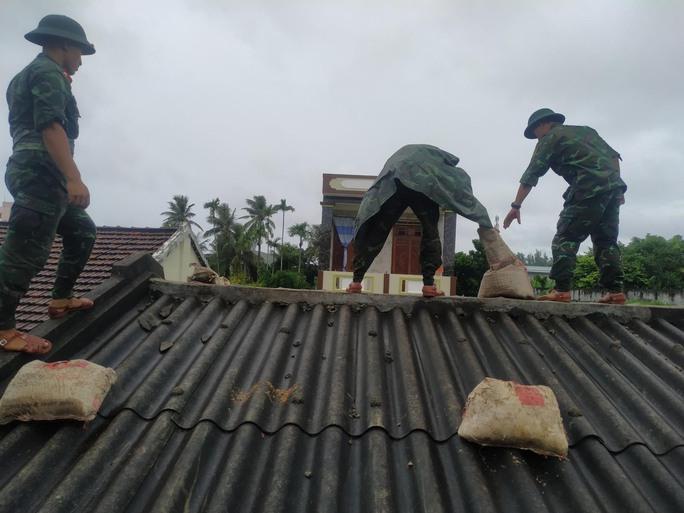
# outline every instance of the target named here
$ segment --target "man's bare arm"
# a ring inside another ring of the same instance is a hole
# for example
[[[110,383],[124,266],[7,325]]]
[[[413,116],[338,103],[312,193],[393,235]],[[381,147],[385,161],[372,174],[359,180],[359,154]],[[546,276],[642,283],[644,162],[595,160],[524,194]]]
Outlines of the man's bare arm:
[[[520,184],[519,188],[517,192],[514,204],[521,206],[523,202],[528,195],[532,188],[532,186],[524,184]],[[515,208],[513,206],[507,215],[504,220],[503,225],[505,229],[509,227],[514,219],[516,219],[519,225],[521,223],[520,214],[520,208]]]

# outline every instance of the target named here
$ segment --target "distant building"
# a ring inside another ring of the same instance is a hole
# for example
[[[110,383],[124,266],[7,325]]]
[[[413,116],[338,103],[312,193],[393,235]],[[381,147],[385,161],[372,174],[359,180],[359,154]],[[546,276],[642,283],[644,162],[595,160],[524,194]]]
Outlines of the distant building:
[[[343,290],[351,280],[351,269],[354,253],[353,237],[354,220],[364,194],[377,178],[372,175],[327,174],[323,175],[321,230],[325,240],[319,256],[321,272],[319,276],[319,288],[327,290]],[[370,267],[364,285],[364,290],[381,293],[412,294],[420,293],[422,282],[420,259],[421,225],[411,210],[407,209],[392,230],[381,252]],[[444,265],[444,277],[437,276],[439,286],[448,294],[455,294],[455,279],[451,278],[455,251],[456,213],[441,209],[438,227],[442,244],[442,254]]]
[[[5,222],[9,221],[9,219],[13,202],[2,201],[2,206],[0,210],[0,222]]]
[[[526,265],[529,277],[540,276],[544,276],[548,277],[550,275],[551,267],[549,266],[534,266]]]

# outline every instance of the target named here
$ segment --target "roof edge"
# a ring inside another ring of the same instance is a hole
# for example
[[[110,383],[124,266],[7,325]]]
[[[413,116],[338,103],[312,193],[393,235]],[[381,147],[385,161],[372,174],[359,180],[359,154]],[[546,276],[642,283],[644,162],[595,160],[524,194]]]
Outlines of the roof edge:
[[[556,315],[572,318],[595,314],[602,314],[625,321],[636,319],[648,321],[653,317],[681,317],[684,313],[684,307],[658,307],[622,305],[607,305],[595,303],[560,303],[500,298],[483,299],[468,297],[449,297],[426,299],[418,297],[365,293],[352,295],[336,292],[305,289],[277,289],[241,286],[228,286],[191,284],[152,279],[150,287],[163,293],[184,296],[218,296],[229,302],[244,300],[255,302],[281,302],[330,305],[347,305],[357,308],[372,306],[381,311],[388,311],[398,308],[409,314],[419,305],[428,305],[437,313],[446,306],[456,305],[466,311],[479,310],[487,312],[502,312],[515,315],[530,314],[540,318],[544,318]]]

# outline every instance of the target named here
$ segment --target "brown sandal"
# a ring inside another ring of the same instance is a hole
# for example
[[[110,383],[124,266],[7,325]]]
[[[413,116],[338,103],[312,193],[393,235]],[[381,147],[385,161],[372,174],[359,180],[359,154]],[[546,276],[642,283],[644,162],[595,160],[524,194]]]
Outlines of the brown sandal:
[[[46,354],[52,350],[52,343],[45,339],[26,333],[14,330],[9,336],[4,337],[0,337],[0,348],[7,352],[22,352],[30,354]],[[20,340],[20,344],[15,343]]]
[[[50,301],[48,308],[48,313],[50,318],[53,319],[61,318],[65,316],[69,313],[75,311],[91,309],[94,305],[93,300],[86,298],[69,298],[67,299],[54,299]]]

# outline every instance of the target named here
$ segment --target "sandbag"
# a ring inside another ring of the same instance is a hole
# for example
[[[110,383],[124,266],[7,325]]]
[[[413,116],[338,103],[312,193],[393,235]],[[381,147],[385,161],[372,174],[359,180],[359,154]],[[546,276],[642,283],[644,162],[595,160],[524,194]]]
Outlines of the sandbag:
[[[534,292],[525,266],[518,259],[513,263],[498,269],[491,269],[486,271],[480,283],[478,294],[479,298],[503,297],[521,299],[535,299]]]
[[[534,292],[525,265],[516,256],[502,239],[498,231],[492,228],[479,228],[478,233],[484,248],[490,268],[483,276],[477,296],[481,298],[504,297],[522,299],[534,299]]]
[[[479,237],[483,245],[488,263],[492,269],[496,269],[501,268],[513,263],[519,259],[516,256],[502,239],[499,232],[493,228],[483,228],[477,228]]]
[[[568,443],[555,394],[549,387],[524,385],[509,381],[486,378],[469,394],[464,410],[462,421],[457,434],[467,440],[483,445],[507,447],[531,450],[539,454],[566,458],[568,451]]]
[[[82,421],[89,421],[94,419],[111,386],[117,379],[115,371],[85,360],[74,360],[49,363],[36,360],[23,366],[9,384],[0,401],[0,425],[16,420],[24,421],[39,420],[71,419]]]

